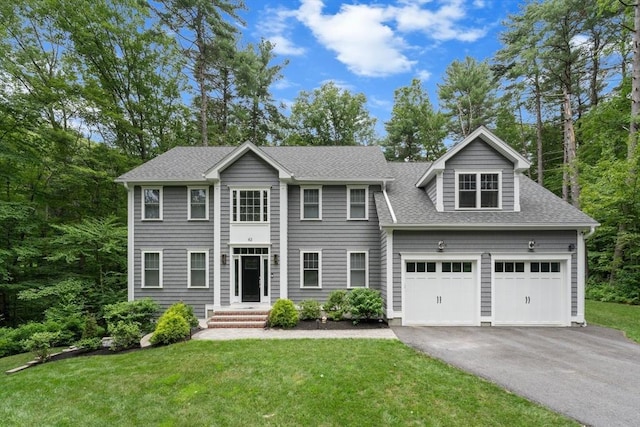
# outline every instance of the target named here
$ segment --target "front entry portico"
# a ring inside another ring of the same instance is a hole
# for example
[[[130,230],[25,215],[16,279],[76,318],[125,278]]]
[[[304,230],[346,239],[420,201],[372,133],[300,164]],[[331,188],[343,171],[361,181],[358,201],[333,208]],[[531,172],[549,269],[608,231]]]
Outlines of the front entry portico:
[[[230,304],[255,303],[270,303],[269,262],[269,247],[253,247],[249,248],[245,247],[239,248],[235,246],[232,250],[232,284]]]

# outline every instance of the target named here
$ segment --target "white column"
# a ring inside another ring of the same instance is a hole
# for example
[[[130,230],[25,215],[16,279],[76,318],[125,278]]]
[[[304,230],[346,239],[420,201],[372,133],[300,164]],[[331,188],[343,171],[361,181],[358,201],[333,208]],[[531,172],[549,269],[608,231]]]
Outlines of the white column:
[[[288,298],[288,185],[282,181],[280,184],[280,252],[279,256],[280,280],[279,286],[280,290],[280,298],[284,299]]]
[[[135,216],[135,205],[134,190],[135,186],[129,186],[125,184],[128,192],[128,239],[127,248],[128,256],[127,254],[128,264],[128,281],[127,292],[129,301],[134,301],[134,290],[135,270],[134,272],[135,265],[134,261],[135,257]]]
[[[585,322],[585,294],[586,258],[585,240],[582,232],[577,230],[577,247],[576,251],[577,271],[577,313],[575,319],[576,322],[581,323]],[[569,262],[569,268],[571,267]]]
[[[220,260],[221,252],[221,185],[219,180],[214,185],[214,189],[213,194],[214,200],[213,219],[214,223],[213,252],[213,264],[214,272],[213,289],[214,293],[213,300],[214,307],[221,307],[221,264]]]
[[[393,229],[387,229],[386,232],[386,290],[387,301],[386,303],[387,309],[387,318],[390,319],[394,318],[393,291]]]

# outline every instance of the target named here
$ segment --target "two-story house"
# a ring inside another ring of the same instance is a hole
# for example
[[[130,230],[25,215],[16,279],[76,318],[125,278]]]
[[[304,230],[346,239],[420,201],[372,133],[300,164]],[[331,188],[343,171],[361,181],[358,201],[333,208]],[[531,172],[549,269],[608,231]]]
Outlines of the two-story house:
[[[128,190],[128,299],[150,297],[165,305],[181,300],[193,306],[200,317],[225,307],[269,306],[279,298],[325,300],[331,290],[367,287],[381,291],[388,321],[408,325],[568,325],[584,322],[585,238],[599,224],[522,174],[529,169],[531,163],[485,128],[480,128],[433,163],[388,163],[378,147],[258,147],[248,142],[238,147],[177,147],[117,178]]]

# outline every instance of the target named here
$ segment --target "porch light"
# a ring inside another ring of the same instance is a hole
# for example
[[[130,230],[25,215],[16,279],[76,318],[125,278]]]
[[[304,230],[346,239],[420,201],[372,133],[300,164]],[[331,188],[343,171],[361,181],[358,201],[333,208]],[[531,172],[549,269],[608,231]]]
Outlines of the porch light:
[[[568,245],[568,250],[569,252],[573,252],[574,251],[576,247],[575,248],[575,244],[572,243]]]
[[[437,245],[438,251],[442,252],[446,246],[445,241],[441,240],[440,240]]]
[[[273,257],[273,261],[274,265],[279,265],[279,256],[278,254],[274,254]]]
[[[223,253],[222,255],[221,253],[221,263],[222,265],[226,265],[227,263],[227,254]]]
[[[534,251],[536,244],[535,240],[530,240],[528,243],[528,250],[530,251]]]

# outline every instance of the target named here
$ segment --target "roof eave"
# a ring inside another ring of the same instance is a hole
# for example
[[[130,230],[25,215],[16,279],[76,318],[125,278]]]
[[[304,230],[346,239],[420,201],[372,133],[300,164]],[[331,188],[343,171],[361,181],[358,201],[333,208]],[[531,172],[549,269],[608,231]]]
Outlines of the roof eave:
[[[457,223],[428,224],[412,223],[401,224],[395,223],[381,223],[379,227],[407,230],[503,230],[589,230],[601,225],[597,223],[560,223],[556,224],[542,223],[467,223],[463,224]]]

